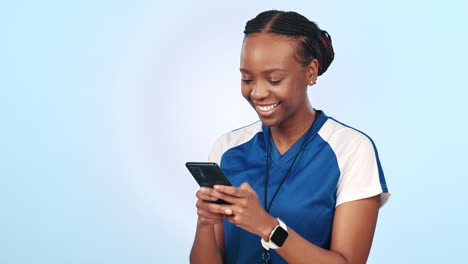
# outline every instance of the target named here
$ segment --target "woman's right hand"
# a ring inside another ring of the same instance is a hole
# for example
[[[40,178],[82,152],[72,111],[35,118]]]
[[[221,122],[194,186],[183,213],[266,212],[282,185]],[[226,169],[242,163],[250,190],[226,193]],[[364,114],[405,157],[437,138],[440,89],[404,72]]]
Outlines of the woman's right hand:
[[[218,198],[213,197],[203,192],[204,188],[209,188],[207,187],[201,187],[199,191],[197,191],[196,196],[198,200],[196,204],[197,209],[197,213],[199,217],[198,222],[199,225],[212,225],[222,223],[225,218],[224,214],[217,213],[213,213],[213,206],[215,207],[219,205],[211,202],[218,200]]]

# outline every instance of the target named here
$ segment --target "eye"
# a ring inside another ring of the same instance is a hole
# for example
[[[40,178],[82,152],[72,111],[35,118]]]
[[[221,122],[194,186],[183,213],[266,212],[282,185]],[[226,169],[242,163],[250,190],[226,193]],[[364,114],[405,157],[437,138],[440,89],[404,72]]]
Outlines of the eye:
[[[272,81],[274,80],[269,80],[270,84],[274,85],[278,85],[282,80]]]
[[[249,84],[253,81],[252,80],[248,79],[242,79],[242,83],[243,81],[245,84]]]

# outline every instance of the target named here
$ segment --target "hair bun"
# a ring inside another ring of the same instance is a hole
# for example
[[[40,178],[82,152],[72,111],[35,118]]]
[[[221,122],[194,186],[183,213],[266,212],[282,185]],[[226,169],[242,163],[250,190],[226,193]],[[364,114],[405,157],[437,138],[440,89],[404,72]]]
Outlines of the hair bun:
[[[334,51],[333,49],[331,36],[329,35],[327,31],[321,29],[320,34],[320,40],[321,44],[320,46],[322,57],[320,62],[318,75],[320,75],[324,73],[328,68],[334,59]]]

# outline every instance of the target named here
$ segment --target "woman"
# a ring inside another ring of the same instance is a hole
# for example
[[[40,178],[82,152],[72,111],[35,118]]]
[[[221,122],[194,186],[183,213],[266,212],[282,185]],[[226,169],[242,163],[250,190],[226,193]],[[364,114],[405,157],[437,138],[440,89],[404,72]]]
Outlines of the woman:
[[[311,106],[307,94],[307,87],[315,84],[318,76],[325,72],[333,59],[334,55],[330,36],[300,14],[273,10],[264,12],[247,22],[241,54],[242,93],[258,114],[260,121],[226,134],[219,138],[214,145],[209,159],[219,164],[233,185],[202,188],[197,192],[198,221],[196,235],[190,258],[193,263],[365,263],[370,250],[376,224],[379,207],[385,203],[389,196],[376,150],[371,139],[364,134],[337,121]],[[210,202],[219,199],[227,201],[231,205],[222,205]]]

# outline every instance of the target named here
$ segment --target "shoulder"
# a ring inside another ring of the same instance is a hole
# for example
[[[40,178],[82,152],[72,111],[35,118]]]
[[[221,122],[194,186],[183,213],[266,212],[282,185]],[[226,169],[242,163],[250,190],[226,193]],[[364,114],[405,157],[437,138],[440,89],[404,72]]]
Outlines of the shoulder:
[[[337,155],[341,155],[347,153],[354,153],[359,149],[361,150],[374,151],[374,144],[371,138],[367,135],[361,131],[340,122],[333,118],[329,117],[323,125],[319,132],[318,132],[322,139],[327,142]]]
[[[234,148],[243,144],[249,141],[253,138],[259,133],[263,131],[263,127],[262,122],[258,121],[251,124],[234,130],[224,134],[217,138],[212,147],[212,150],[209,159],[210,161],[220,163],[221,156],[230,149]]]
[[[382,206],[389,198],[389,194],[386,182],[375,145],[371,138],[367,135],[359,130],[344,124],[332,118],[328,118],[319,132],[319,134],[329,145],[335,154],[340,172],[340,177],[338,183],[336,197],[336,206],[346,202],[367,198],[380,194],[380,205]]]
[[[256,122],[251,124],[231,131],[220,136],[215,142],[215,144],[219,144],[228,146],[233,147],[240,145],[248,141],[254,137],[257,133],[262,132],[262,123],[259,121]]]

